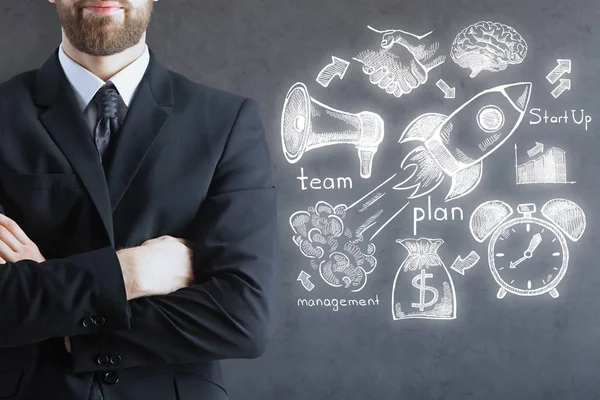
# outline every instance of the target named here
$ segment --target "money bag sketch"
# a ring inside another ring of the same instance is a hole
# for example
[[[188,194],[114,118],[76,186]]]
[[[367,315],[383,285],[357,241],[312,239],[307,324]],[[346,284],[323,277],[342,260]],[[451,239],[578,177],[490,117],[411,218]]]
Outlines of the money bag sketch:
[[[456,319],[456,299],[454,285],[448,270],[437,252],[440,246],[445,242],[441,239],[434,239],[422,238],[416,239],[411,238],[395,240],[408,250],[408,255],[399,268],[394,279],[392,294],[392,312],[394,320],[415,318],[432,319]]]

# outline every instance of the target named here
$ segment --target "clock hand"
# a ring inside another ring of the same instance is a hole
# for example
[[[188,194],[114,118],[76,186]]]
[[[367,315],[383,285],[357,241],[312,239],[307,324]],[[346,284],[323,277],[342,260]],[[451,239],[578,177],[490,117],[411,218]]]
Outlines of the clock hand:
[[[524,255],[529,252],[529,253],[533,253],[542,241],[542,237],[540,233],[536,233],[532,238],[526,251]],[[531,257],[531,256],[532,255],[528,256]]]
[[[509,268],[514,268],[521,263],[526,259],[531,258],[533,253],[537,247],[538,247],[542,240],[542,237],[540,233],[536,233],[531,239],[527,249],[525,251],[522,258],[521,258],[514,262],[510,262]]]
[[[521,257],[523,258],[517,259],[519,260],[512,262],[511,260],[509,268],[516,268],[516,266],[523,262],[523,261],[529,257],[526,256]]]

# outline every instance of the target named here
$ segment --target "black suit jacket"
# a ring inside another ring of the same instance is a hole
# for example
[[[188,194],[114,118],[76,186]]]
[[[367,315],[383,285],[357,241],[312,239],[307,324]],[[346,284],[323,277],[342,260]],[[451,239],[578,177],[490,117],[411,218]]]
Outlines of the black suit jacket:
[[[150,50],[150,62],[118,134],[106,177],[93,140],[77,107],[74,94],[58,61],[58,47],[39,69],[26,71],[0,84],[0,210],[15,221],[38,246],[47,261],[21,260],[0,265],[0,398],[86,400],[94,373],[99,376],[105,400],[128,399],[226,399],[219,359],[252,358],[262,355],[272,332],[274,274],[279,258],[276,218],[276,189],[273,183],[270,158],[257,102],[191,81],[180,74],[163,68]],[[117,250],[163,235],[193,239],[195,284],[166,295],[142,297],[127,301]],[[63,336],[71,336],[72,353],[65,351]]]

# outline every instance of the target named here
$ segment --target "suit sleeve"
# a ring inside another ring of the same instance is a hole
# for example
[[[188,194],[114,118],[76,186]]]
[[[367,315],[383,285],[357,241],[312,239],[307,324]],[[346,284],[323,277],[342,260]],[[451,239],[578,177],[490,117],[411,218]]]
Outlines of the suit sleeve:
[[[214,174],[208,194],[199,209],[198,224],[195,228],[194,269],[196,280],[192,285],[168,294],[142,297],[130,300],[132,314],[130,330],[116,330],[104,331],[97,335],[82,335],[71,338],[73,367],[75,372],[131,367],[144,365],[192,362],[233,358],[253,358],[262,355],[273,332],[273,301],[275,286],[275,274],[279,259],[279,237],[277,229],[277,190],[273,183],[271,162],[257,102],[251,99],[243,99]],[[101,354],[119,360],[116,365],[99,365],[96,361]]]
[[[115,250],[110,246],[60,259],[47,260],[41,263],[31,260],[24,260],[0,264],[0,347],[13,347],[42,341],[53,337],[92,334],[99,332],[103,329],[130,329],[130,311],[119,263]]]
[[[40,263],[32,260],[23,260],[0,264],[0,347],[14,347],[39,342],[56,337],[95,334],[105,329],[126,330],[130,329],[130,305],[127,300],[121,267],[115,250],[111,245],[83,253],[73,255],[59,259],[51,259]],[[4,208],[3,191],[0,187],[0,212],[6,215]],[[4,145],[4,131],[3,118],[0,122],[0,134]]]

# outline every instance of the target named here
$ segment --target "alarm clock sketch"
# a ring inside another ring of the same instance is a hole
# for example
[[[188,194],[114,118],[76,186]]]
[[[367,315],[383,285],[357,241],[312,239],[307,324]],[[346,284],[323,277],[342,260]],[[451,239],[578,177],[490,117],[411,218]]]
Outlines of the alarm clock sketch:
[[[559,296],[557,286],[566,274],[569,264],[569,250],[566,238],[575,241],[579,240],[585,231],[586,223],[585,215],[582,209],[572,201],[560,198],[548,201],[540,210],[544,219],[534,216],[536,212],[536,205],[532,203],[518,204],[517,211],[521,216],[511,219],[514,210],[507,203],[497,200],[485,202],[478,206],[471,215],[469,225],[471,233],[478,242],[483,243],[489,236],[488,253],[488,264],[493,277],[500,287],[496,297],[502,299],[509,293],[521,296],[535,296],[547,293],[555,299]]]

